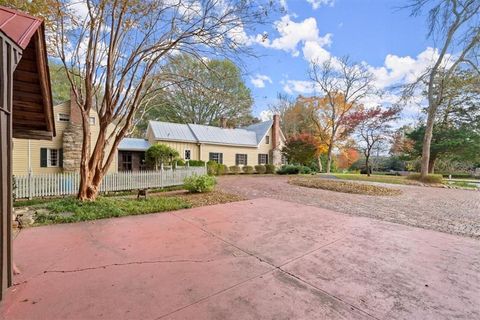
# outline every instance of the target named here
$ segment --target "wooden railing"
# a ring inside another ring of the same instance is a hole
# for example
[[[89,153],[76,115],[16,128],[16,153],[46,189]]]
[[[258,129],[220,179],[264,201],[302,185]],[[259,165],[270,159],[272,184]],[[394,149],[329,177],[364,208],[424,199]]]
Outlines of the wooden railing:
[[[205,167],[186,167],[168,168],[162,168],[157,171],[142,171],[134,172],[130,171],[124,172],[112,173],[105,175],[100,186],[100,192],[126,191],[130,190],[169,187],[170,186],[182,185],[185,178],[192,175],[202,175],[208,173]],[[57,174],[22,175],[14,177],[15,182],[14,193],[16,198],[30,198],[57,196],[72,195],[76,194],[79,188],[80,178],[79,174],[63,173],[55,173]]]

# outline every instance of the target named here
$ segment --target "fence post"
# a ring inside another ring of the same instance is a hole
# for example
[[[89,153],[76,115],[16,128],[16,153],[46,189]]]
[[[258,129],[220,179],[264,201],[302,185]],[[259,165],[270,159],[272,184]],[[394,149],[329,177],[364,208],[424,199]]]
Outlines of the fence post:
[[[32,199],[33,187],[32,178],[32,174],[31,170],[29,170],[28,177],[28,199],[30,200]]]
[[[164,170],[163,163],[161,163],[160,170],[160,186],[163,190],[164,180]]]

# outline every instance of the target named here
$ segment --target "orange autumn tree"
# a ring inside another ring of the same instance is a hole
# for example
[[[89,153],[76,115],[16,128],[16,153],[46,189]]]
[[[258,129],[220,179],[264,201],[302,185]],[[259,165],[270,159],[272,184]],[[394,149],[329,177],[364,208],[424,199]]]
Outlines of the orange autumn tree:
[[[339,155],[337,157],[337,167],[340,169],[347,169],[351,167],[351,165],[360,159],[360,155],[358,151],[354,148],[350,147],[348,147],[341,150]]]
[[[322,98],[315,98],[316,106],[316,113],[314,119],[318,128],[319,138],[328,146],[327,157],[327,164],[326,173],[330,172],[332,160],[332,152],[336,143],[340,140],[345,139],[344,120],[346,116],[360,106],[363,99],[378,92],[374,85],[374,77],[365,64],[352,62],[348,57],[339,59],[333,57],[325,61],[314,60],[310,62],[309,76],[313,83],[316,91],[320,92]]]
[[[327,154],[327,161],[326,172],[330,173],[331,166],[333,158],[333,151],[335,147],[339,147],[343,141],[347,139],[348,133],[344,124],[344,119],[351,113],[357,110],[361,106],[354,103],[350,103],[345,99],[345,95],[341,93],[332,93],[328,96],[320,97],[299,97],[298,103],[305,104],[312,110],[311,114],[311,118],[315,128],[314,134],[318,141],[321,154]]]

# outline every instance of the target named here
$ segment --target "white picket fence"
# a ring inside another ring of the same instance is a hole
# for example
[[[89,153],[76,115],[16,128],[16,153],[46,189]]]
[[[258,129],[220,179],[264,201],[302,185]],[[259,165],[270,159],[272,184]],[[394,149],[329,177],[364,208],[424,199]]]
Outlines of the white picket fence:
[[[185,178],[192,175],[202,175],[207,173],[206,167],[189,167],[185,166],[174,169],[163,169],[156,171],[149,171],[127,172],[112,173],[105,175],[100,188],[100,192],[104,192],[123,191],[139,189],[159,188],[180,185],[182,185]],[[14,191],[16,198],[30,198],[56,196],[73,195],[77,193],[80,181],[80,174],[62,173],[56,174],[47,174],[14,176],[16,187]]]

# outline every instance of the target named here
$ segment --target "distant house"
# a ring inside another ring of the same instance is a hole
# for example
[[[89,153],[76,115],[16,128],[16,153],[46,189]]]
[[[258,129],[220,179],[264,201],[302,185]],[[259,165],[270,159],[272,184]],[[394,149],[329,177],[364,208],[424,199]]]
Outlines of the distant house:
[[[281,150],[285,143],[285,138],[280,128],[279,116],[275,114],[274,119],[241,128],[232,128],[209,126],[193,124],[183,124],[153,121],[149,122],[146,134],[146,139],[137,139],[127,138],[122,141],[119,147],[118,167],[119,171],[128,170],[139,170],[145,166],[145,151],[152,145],[158,143],[167,145],[177,150],[180,154],[180,158],[186,161],[192,160],[213,161],[230,166],[237,165],[242,166],[246,165],[269,164],[280,165],[282,161]]]

